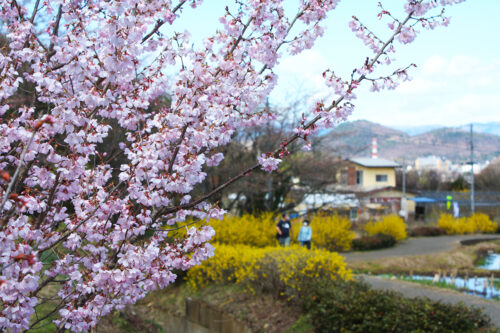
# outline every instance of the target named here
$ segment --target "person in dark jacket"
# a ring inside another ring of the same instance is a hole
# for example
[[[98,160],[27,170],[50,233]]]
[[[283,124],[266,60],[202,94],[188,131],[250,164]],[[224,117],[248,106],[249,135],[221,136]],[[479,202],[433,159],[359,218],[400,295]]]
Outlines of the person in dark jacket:
[[[291,224],[289,220],[289,217],[287,213],[283,213],[281,218],[279,222],[277,223],[276,228],[277,232],[277,236],[280,246],[284,247],[288,247],[290,244],[290,234]]]

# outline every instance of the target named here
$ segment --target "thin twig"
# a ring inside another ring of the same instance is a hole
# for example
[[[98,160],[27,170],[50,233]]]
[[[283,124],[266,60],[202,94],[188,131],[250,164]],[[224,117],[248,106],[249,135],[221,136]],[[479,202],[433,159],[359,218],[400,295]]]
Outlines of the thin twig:
[[[58,35],[59,27],[62,15],[62,5],[59,5],[55,24],[52,32],[53,36],[57,36]],[[48,49],[47,58],[47,62],[49,62],[51,58],[55,53],[54,48],[54,41],[51,41],[51,42]]]
[[[30,19],[30,21],[33,25],[34,20],[38,10],[40,0],[36,0],[36,3],[35,3],[32,15]]]
[[[168,169],[168,173],[171,174],[173,169],[174,164],[177,156],[180,149],[180,145],[184,139],[189,123],[185,125],[182,130],[181,135],[178,141],[177,141],[173,156],[172,156]]]
[[[39,250],[40,254],[41,253],[50,249],[54,247],[58,244],[63,241],[68,237],[82,225],[93,217],[95,213],[100,207],[98,204],[95,209],[90,213],[88,217],[79,222],[73,229],[69,230],[55,242],[45,248]],[[104,202],[107,201],[116,190],[120,186],[126,181],[124,180],[123,180],[114,187],[108,194],[104,201]]]
[[[200,222],[199,219],[198,221],[194,221],[184,225],[180,226],[176,228],[170,229],[149,229],[151,230],[159,232],[164,232],[175,231],[189,226],[197,223]]]
[[[39,216],[36,223],[35,224],[35,229],[39,229],[38,228],[41,224],[47,215],[47,214],[50,210],[52,206],[55,192],[56,189],[59,184],[59,179],[61,172],[59,172],[61,171],[57,172],[53,187],[52,188],[50,193],[46,210],[41,214]]]

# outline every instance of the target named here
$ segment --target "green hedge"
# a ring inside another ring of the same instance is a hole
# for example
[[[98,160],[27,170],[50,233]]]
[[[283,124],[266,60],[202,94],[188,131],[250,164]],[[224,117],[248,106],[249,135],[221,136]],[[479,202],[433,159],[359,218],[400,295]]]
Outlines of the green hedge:
[[[434,236],[438,236],[445,235],[446,231],[436,226],[421,226],[419,227],[415,227],[409,230],[409,236],[412,237],[421,237]]]
[[[366,284],[354,281],[333,283],[322,281],[311,287],[310,292],[305,298],[304,304],[313,324],[315,333],[328,332],[456,332],[469,332],[486,331],[490,324],[489,318],[478,309],[470,309],[463,305],[450,305],[421,298],[415,299],[407,299],[397,293],[370,289]],[[488,332],[496,332],[494,329]]]
[[[363,251],[379,249],[391,247],[396,244],[396,240],[393,236],[384,234],[379,234],[372,236],[366,236],[356,239],[354,239],[352,245],[353,249],[359,251]]]

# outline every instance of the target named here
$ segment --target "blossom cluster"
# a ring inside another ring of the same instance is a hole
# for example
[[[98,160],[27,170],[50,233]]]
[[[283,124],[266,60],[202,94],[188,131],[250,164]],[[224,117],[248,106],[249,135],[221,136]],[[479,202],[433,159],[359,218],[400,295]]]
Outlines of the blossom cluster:
[[[189,221],[222,218],[225,212],[207,200],[211,194],[194,196],[192,190],[206,179],[206,168],[217,166],[223,158],[219,148],[229,142],[238,129],[263,123],[274,117],[269,111],[259,108],[278,81],[273,70],[282,54],[296,54],[310,47],[323,32],[321,24],[328,12],[335,8],[337,0],[302,0],[294,17],[285,15],[284,0],[238,1],[236,8],[228,8],[219,21],[221,27],[198,47],[193,44],[187,31],[179,33],[178,19],[186,7],[198,8],[202,0],[105,1],[91,0],[25,1],[0,0],[0,20],[3,32],[0,51],[0,297],[0,330],[17,331],[35,329],[46,319],[52,319],[58,329],[78,332],[91,330],[102,316],[144,297],[150,291],[166,286],[176,279],[176,271],[190,269],[213,255],[213,247],[208,243],[215,233],[210,226],[188,227]],[[296,135],[308,136],[315,125],[328,126],[347,116],[352,110],[353,91],[362,79],[344,82],[338,90],[339,98],[331,103],[319,101],[314,108],[314,121],[304,121]],[[276,170],[280,161],[277,151],[259,156],[260,165],[267,171]],[[47,298],[40,296],[47,290],[56,291],[50,296],[52,307],[47,316],[37,315],[37,306]],[[386,49],[377,45],[380,55],[356,71],[371,70]],[[180,224],[188,230],[182,237],[172,237],[172,233]]]

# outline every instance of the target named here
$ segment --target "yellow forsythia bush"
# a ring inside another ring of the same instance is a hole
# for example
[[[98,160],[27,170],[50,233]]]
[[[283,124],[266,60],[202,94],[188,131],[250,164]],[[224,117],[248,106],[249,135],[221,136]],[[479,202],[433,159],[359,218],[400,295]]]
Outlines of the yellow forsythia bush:
[[[487,214],[481,213],[476,213],[474,214],[468,218],[468,220],[474,227],[474,232],[487,233],[494,233],[498,230],[498,226],[495,222],[491,221]]]
[[[337,251],[341,250],[345,251],[350,250],[355,234],[351,229],[351,223],[349,219],[335,215],[329,216],[321,214],[315,214],[310,222],[313,234],[312,238],[312,242],[316,247]]]
[[[240,216],[242,217],[226,214],[223,220],[211,220],[210,223],[215,231],[215,235],[213,242],[235,245],[236,244],[243,244],[256,247],[275,246],[277,243],[275,235],[276,235],[276,228],[277,218],[273,213],[267,212],[257,216],[246,214]]]
[[[439,227],[446,231],[447,234],[460,234],[483,233],[493,233],[497,231],[498,225],[489,219],[488,215],[481,213],[476,213],[468,218],[463,217],[459,218],[455,218],[450,214],[441,214],[441,215],[438,221],[438,227]]]
[[[441,214],[438,223],[438,227],[444,230],[448,234],[467,234],[474,233],[473,225],[468,223],[465,217],[458,218],[454,218],[451,214]]]
[[[371,221],[366,224],[365,229],[368,234],[371,235],[381,234],[393,236],[397,242],[404,239],[407,237],[406,225],[403,219],[396,215],[389,215],[384,217],[379,221]]]
[[[240,244],[257,247],[273,246],[277,245],[276,234],[276,224],[280,216],[278,215],[268,212],[257,216],[246,214],[239,216],[226,215],[223,220],[213,220],[209,222],[215,230],[214,242],[233,245]],[[324,248],[335,251],[350,249],[354,236],[354,232],[350,230],[351,223],[347,218],[343,218],[335,215],[331,216],[316,213],[310,221],[313,234],[312,239],[312,244],[316,247]],[[302,218],[291,220],[292,225],[290,234],[292,243],[296,242],[298,233],[302,223]]]
[[[330,279],[351,279],[352,275],[341,256],[336,253],[324,250],[308,250],[304,248],[294,246],[287,248],[274,247],[256,248],[243,245],[231,245],[217,244],[214,256],[201,264],[190,269],[187,273],[188,284],[194,289],[198,289],[213,283],[221,285],[228,284],[239,284],[254,292],[261,291],[290,296],[297,294],[305,284],[312,283],[319,277]]]

